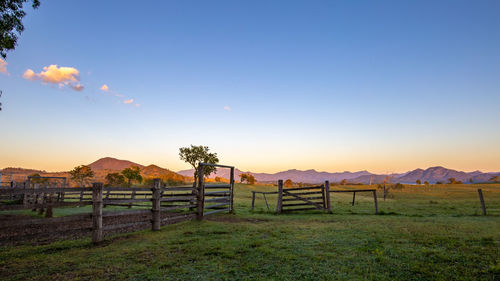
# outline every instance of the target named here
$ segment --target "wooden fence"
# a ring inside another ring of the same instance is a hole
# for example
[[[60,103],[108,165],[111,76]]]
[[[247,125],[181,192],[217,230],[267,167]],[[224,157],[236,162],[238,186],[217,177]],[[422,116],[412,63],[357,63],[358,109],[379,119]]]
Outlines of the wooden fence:
[[[3,215],[0,224],[0,244],[27,241],[53,241],[61,238],[85,236],[91,233],[93,244],[102,241],[104,234],[148,228],[149,224],[154,231],[159,230],[160,226],[196,218],[201,220],[205,216],[225,211],[233,212],[233,201],[234,177],[229,184],[217,185],[205,185],[203,180],[199,181],[196,187],[189,186],[163,187],[159,179],[155,179],[153,188],[131,187],[103,187],[102,183],[94,183],[92,188],[6,188],[0,189],[0,210],[18,210],[27,209],[38,210],[40,214],[45,213],[47,218],[19,217],[19,215]],[[50,218],[53,208],[73,206],[78,207],[92,204],[92,212],[55,218]],[[103,211],[107,206],[120,206],[126,208],[121,210]],[[204,213],[205,208],[210,211]],[[235,168],[229,167],[233,172]]]
[[[324,185],[306,187],[290,188],[283,188],[283,180],[278,180],[278,191],[274,192],[264,192],[252,191],[252,199],[251,208],[253,211],[255,204],[256,194],[262,194],[268,210],[270,210],[266,195],[271,194],[278,194],[277,202],[276,213],[280,214],[286,212],[310,210],[326,210],[330,213],[332,213],[330,193],[353,193],[352,205],[354,206],[356,193],[363,192],[369,192],[373,193],[373,196],[376,215],[378,212],[378,203],[375,189],[340,190],[331,190],[330,187],[329,181],[325,181]]]

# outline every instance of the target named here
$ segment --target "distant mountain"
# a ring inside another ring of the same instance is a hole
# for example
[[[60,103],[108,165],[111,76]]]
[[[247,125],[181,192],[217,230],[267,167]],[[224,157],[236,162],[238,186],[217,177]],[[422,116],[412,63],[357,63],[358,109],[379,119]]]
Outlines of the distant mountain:
[[[468,183],[472,179],[474,183],[488,182],[494,176],[500,176],[500,173],[484,173],[477,171],[468,173],[438,166],[425,169],[417,169],[403,173],[386,175],[384,174],[374,174],[367,171],[349,172],[337,172],[333,173],[325,172],[320,172],[313,170],[307,170],[303,171],[294,169],[280,172],[272,174],[266,173],[242,172],[241,170],[235,169],[235,177],[237,181],[242,173],[249,173],[253,175],[258,182],[275,182],[281,179],[285,180],[290,178],[293,182],[316,183],[321,183],[327,180],[333,183],[342,181],[344,178],[350,183],[376,184],[383,183],[386,178],[393,183],[415,183],[418,179],[422,182],[427,181],[430,183],[435,183],[439,181],[445,183],[452,177],[464,183]],[[229,169],[218,169],[216,174],[209,175],[211,179],[217,176],[228,179],[230,177],[229,173]],[[194,170],[190,169],[177,172],[183,176],[192,177]]]
[[[105,157],[98,160],[88,165],[89,166],[90,166],[93,171],[106,170],[120,171],[126,168],[128,168],[132,166],[139,166],[137,167],[142,168],[145,166],[126,160],[121,160],[114,158],[109,157]]]
[[[320,172],[313,170],[305,170],[305,171],[293,169],[272,174],[270,173],[265,173],[243,172],[241,170],[235,169],[235,178],[238,179],[242,173],[249,173],[253,175],[258,182],[275,182],[281,179],[285,180],[290,179],[295,182],[314,183],[320,183],[326,180],[333,182],[339,182],[345,179],[350,180],[362,176],[368,176],[373,174],[366,171],[352,172],[335,172],[337,173]],[[219,168],[215,174],[210,175],[210,178],[217,176],[224,178],[230,178],[229,169],[221,169]],[[193,169],[178,171],[179,174],[192,177],[194,171]]]

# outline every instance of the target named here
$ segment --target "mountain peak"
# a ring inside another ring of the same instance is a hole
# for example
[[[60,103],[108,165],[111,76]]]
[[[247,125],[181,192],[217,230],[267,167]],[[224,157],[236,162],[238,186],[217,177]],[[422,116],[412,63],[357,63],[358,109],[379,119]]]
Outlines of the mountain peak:
[[[104,157],[88,165],[90,166],[92,170],[122,170],[131,166],[139,166],[137,167],[142,168],[145,166],[126,160],[122,160],[110,157]]]

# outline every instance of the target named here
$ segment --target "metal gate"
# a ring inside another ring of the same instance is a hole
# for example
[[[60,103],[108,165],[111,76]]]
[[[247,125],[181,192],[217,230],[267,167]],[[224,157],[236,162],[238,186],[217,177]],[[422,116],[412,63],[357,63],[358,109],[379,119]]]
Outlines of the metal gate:
[[[206,163],[200,163],[198,169],[197,189],[198,193],[198,200],[202,203],[197,205],[197,216],[199,220],[205,216],[217,213],[224,212],[234,213],[233,199],[234,189],[234,167],[222,165]],[[203,171],[207,166],[228,169],[230,169],[230,176],[229,183],[225,184],[206,184]]]

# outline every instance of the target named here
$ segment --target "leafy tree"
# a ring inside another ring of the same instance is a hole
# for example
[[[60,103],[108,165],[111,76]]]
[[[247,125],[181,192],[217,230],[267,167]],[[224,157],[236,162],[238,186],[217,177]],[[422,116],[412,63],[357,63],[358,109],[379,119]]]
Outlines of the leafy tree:
[[[80,185],[80,187],[84,187],[85,185],[88,181],[90,179],[94,176],[94,173],[90,167],[85,165],[81,165],[74,168],[74,169],[70,171],[71,179],[77,181]]]
[[[496,182],[500,181],[500,177],[498,176],[494,176],[490,178],[489,181],[494,182]]]
[[[29,175],[30,179],[30,182],[34,184],[41,184],[46,183],[50,180],[47,178],[41,178],[41,175],[39,173],[36,173]]]
[[[143,179],[140,173],[140,168],[137,166],[132,166],[128,168],[126,168],[121,172],[124,177],[128,180],[127,184],[130,188],[132,180],[135,180],[141,183]]]
[[[217,176],[216,176],[214,180],[216,181],[214,182],[222,182],[222,178]]]
[[[7,51],[15,49],[17,42],[18,37],[24,30],[24,26],[22,20],[26,14],[26,13],[23,9],[23,4],[29,0],[0,0],[0,55],[5,59],[7,55]],[[32,0],[32,6],[34,9],[38,8],[40,4],[39,0]]]
[[[444,184],[440,181],[437,181],[436,184]]]
[[[449,183],[449,184],[453,184],[457,183],[456,178],[453,177],[448,179]]]
[[[339,183],[342,185],[347,185],[347,181],[348,180],[344,179]]]
[[[291,179],[288,179],[284,182],[284,186],[287,187],[292,187],[293,185],[293,183]]]
[[[124,185],[125,183],[125,178],[122,174],[118,173],[108,173],[105,178],[106,182],[107,182],[106,186],[110,186],[119,187]]]
[[[240,182],[244,183],[245,181],[248,184],[252,185],[255,184],[255,177],[251,174],[247,173],[249,174],[244,173],[240,175]]]
[[[417,179],[416,182],[417,185],[421,185],[421,180]]]
[[[429,183],[428,181],[424,181],[424,185],[427,185],[428,187]]]
[[[470,177],[469,181],[472,185],[473,182],[473,179],[471,178]]]
[[[200,163],[205,163],[218,164],[219,160],[216,153],[210,153],[208,146],[196,146],[192,145],[189,147],[180,147],[179,152],[180,159],[186,162],[191,165],[194,169],[194,181],[193,186],[195,186],[198,178],[198,169]],[[210,166],[205,166],[203,170],[203,175],[199,176],[207,176],[212,173],[216,172],[216,167]]]

